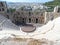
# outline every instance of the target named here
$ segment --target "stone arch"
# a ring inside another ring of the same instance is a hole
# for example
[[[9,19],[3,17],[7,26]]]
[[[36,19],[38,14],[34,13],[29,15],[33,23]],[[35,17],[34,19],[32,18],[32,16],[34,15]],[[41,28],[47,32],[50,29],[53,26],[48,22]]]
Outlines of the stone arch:
[[[58,7],[58,11],[56,12],[60,12],[60,7]]]
[[[38,23],[38,18],[36,18],[36,23]]]
[[[31,23],[31,18],[29,18],[29,23]]]
[[[25,19],[23,17],[22,19],[22,23],[25,23]]]

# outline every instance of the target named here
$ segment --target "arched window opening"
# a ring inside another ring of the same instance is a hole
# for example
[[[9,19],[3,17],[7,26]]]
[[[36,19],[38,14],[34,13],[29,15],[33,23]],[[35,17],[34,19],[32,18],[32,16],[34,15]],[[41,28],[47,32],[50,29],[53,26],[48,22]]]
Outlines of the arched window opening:
[[[29,18],[29,23],[31,23],[31,18]]]
[[[38,23],[38,19],[36,17],[36,23]]]

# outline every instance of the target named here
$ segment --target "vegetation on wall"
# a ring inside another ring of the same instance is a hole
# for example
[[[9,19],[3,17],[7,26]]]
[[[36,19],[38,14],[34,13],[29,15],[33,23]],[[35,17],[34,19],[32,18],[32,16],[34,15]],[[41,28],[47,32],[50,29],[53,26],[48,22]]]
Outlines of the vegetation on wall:
[[[16,11],[16,9],[9,8],[7,11],[8,13],[12,13]]]
[[[48,11],[53,11],[54,7],[58,5],[59,7],[60,5],[60,0],[55,0],[48,2],[44,3],[44,5],[48,6],[49,7],[51,8],[48,8]]]

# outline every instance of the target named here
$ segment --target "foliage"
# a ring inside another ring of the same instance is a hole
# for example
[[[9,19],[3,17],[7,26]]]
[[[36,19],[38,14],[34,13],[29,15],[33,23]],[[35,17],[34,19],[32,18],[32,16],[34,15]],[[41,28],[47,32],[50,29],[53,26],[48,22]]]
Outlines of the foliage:
[[[48,10],[53,10],[55,6],[58,6],[56,5],[60,6],[60,0],[55,0],[48,2],[47,2],[43,4],[47,6],[51,8]]]
[[[12,13],[16,11],[16,9],[9,8],[7,11],[8,13]]]

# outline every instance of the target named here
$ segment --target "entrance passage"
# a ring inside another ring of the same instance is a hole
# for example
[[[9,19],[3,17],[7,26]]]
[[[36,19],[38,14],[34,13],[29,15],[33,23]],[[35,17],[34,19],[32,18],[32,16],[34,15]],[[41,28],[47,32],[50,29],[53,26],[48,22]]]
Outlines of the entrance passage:
[[[29,18],[29,23],[31,23],[31,18]]]
[[[36,23],[38,23],[38,19],[36,17]]]
[[[22,18],[22,23],[26,23],[26,18]]]
[[[24,23],[24,18],[22,18],[22,23]]]
[[[60,12],[60,8],[58,8],[58,12]]]

